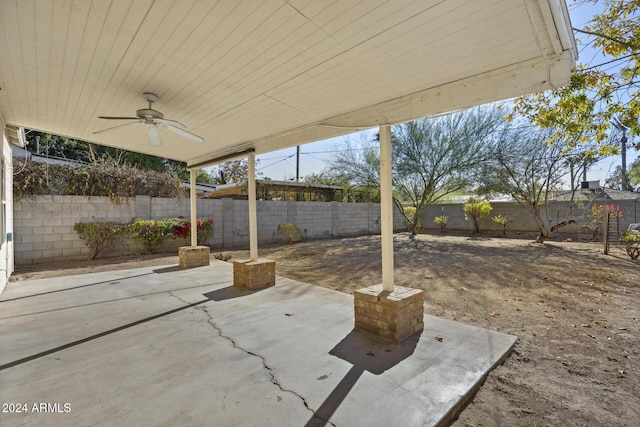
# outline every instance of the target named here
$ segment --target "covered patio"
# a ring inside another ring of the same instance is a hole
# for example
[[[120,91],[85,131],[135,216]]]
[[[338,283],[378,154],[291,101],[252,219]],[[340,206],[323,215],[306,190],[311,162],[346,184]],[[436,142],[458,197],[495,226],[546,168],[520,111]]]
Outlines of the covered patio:
[[[423,315],[423,293],[394,286],[391,125],[567,84],[575,64],[576,49],[564,0],[325,1],[299,0],[197,1],[129,0],[102,2],[20,0],[2,3],[0,49],[6,59],[0,62],[0,122],[14,128],[28,128],[184,162],[191,171],[191,221],[196,223],[195,170],[237,158],[248,157],[250,260],[234,264],[243,283],[232,277],[229,264],[209,263],[208,248],[197,246],[194,232],[190,246],[181,249],[180,266],[192,270],[124,271],[9,287],[3,294],[3,338],[12,350],[2,353],[2,397],[7,402],[70,402],[73,412],[54,415],[58,417],[82,416],[83,422],[116,424],[201,423],[214,416],[216,425],[332,423],[338,425],[436,425],[448,419],[486,372],[506,354],[515,338]],[[255,155],[370,128],[380,128],[382,283],[357,293],[355,298],[275,277],[275,264],[258,258],[255,177]],[[353,330],[354,325],[397,343],[383,342],[373,335]],[[35,425],[44,414],[29,414],[23,419]]]
[[[576,61],[576,46],[564,0],[537,0],[480,2],[472,0],[436,1],[351,1],[317,2],[307,0],[225,1],[220,2],[133,0],[105,3],[29,0],[4,3],[0,23],[3,33],[1,48],[8,60],[0,63],[2,121],[13,128],[29,128],[185,162],[191,173],[191,224],[196,222],[196,171],[200,168],[247,156],[250,259],[237,263],[236,285],[246,289],[275,284],[275,263],[258,258],[254,155],[379,126],[382,254],[382,285],[356,295],[356,327],[399,341],[422,329],[421,293],[394,288],[391,125],[567,84]],[[209,264],[208,247],[197,247],[196,233],[192,233],[191,246],[180,248],[180,267],[189,268]]]
[[[353,329],[353,298],[346,294],[279,277],[276,286],[257,291],[242,291],[233,286],[232,265],[216,260],[209,266],[183,270],[171,265],[10,283],[0,299],[0,401],[10,404],[26,404],[19,412],[0,414],[1,425],[201,425],[224,426],[381,425],[416,426],[445,424],[457,413],[488,372],[508,353],[516,337],[426,315],[424,332],[397,345]]]

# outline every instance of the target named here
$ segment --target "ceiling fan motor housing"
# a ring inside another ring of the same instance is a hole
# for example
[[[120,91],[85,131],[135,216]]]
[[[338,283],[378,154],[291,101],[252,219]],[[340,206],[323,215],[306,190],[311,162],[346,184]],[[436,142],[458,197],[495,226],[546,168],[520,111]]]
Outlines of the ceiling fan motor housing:
[[[146,92],[143,94],[148,104],[148,108],[140,109],[136,111],[136,117],[121,117],[97,116],[102,119],[117,120],[138,120],[136,121],[94,132],[94,134],[101,133],[140,123],[145,124],[150,145],[157,146],[161,145],[160,135],[158,131],[158,126],[165,128],[174,133],[198,143],[204,143],[204,138],[188,132],[183,124],[174,120],[165,120],[163,113],[153,109],[152,105],[159,97],[151,92]]]
[[[136,111],[136,115],[138,118],[145,119],[164,119],[164,115],[160,112],[156,110],[148,108],[144,109],[140,109]]]

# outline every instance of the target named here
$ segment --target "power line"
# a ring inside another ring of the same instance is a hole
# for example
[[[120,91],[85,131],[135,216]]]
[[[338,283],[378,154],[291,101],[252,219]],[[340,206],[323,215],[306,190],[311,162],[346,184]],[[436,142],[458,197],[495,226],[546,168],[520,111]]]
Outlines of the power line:
[[[268,165],[263,166],[255,170],[258,171],[259,171],[272,166],[281,162],[285,161],[294,156],[295,156],[295,152],[294,154],[287,156],[279,160]]]
[[[613,59],[609,61],[596,65],[592,66],[579,70],[580,71],[586,71],[599,67],[613,63],[619,61],[624,60],[633,56],[637,56],[640,52],[633,52],[633,53],[626,55],[622,57]]]

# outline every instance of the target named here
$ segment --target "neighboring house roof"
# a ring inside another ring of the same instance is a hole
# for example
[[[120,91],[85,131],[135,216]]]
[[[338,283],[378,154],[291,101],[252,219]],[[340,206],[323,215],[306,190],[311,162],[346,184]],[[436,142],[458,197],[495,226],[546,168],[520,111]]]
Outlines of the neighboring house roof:
[[[576,190],[573,200],[575,201],[596,200],[633,200],[640,199],[640,192],[623,191],[604,187],[588,189],[580,189]],[[572,200],[572,191],[566,191],[554,195],[551,200],[565,201]]]
[[[303,182],[287,181],[265,180],[256,180],[258,198],[266,198],[267,193],[273,198],[286,198],[288,195],[295,194],[300,191],[305,193],[317,195],[328,191],[333,194],[342,191],[343,187],[334,185],[318,184],[314,184]],[[213,198],[225,198],[229,197],[236,198],[246,198],[247,192],[247,182],[235,183],[217,185],[216,190],[208,197]]]
[[[198,197],[202,198],[206,198],[216,191],[217,186],[212,184],[204,184],[196,183],[196,192]],[[182,183],[183,187],[189,190],[192,188],[189,182],[183,182]]]
[[[640,199],[640,192],[623,191],[609,188],[602,188],[595,191],[595,199],[621,200],[633,200]]]
[[[75,165],[79,164],[81,162],[74,161],[67,159],[57,157],[34,154],[21,147],[12,144],[12,156],[17,159],[22,160],[26,159],[37,163],[44,163],[52,165],[54,164]]]
[[[221,158],[254,149],[256,154],[350,133],[358,130],[397,123],[567,85],[578,55],[565,0],[364,1],[360,0],[320,1],[183,1],[119,0],[114,2],[61,0],[52,1],[22,0],[1,3],[2,44],[0,114],[7,124],[123,149],[186,162],[189,168],[219,163]],[[146,127],[135,118],[138,108],[143,112],[148,107],[142,92],[152,92],[160,97],[152,106],[168,119],[181,122],[206,141],[199,145],[158,125],[162,145],[149,146]],[[133,125],[98,134],[93,132],[128,122],[102,120],[98,116],[134,117]]]

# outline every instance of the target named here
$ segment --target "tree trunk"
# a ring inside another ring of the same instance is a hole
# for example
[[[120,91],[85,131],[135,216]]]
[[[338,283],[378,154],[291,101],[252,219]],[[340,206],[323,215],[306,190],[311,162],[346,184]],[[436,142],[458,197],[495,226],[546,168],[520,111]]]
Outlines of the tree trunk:
[[[480,233],[479,221],[479,217],[473,216],[472,215],[472,219],[474,227],[474,233]]]
[[[551,227],[550,231],[549,233],[545,233],[541,232],[537,239],[533,242],[536,243],[544,243],[544,241],[550,237],[550,235],[557,231],[560,228],[572,223],[575,223],[575,220],[571,219],[572,220],[566,220]]]
[[[410,231],[413,236],[419,234],[419,224],[414,224],[416,223],[412,224],[411,223],[411,227]]]
[[[551,227],[551,233],[556,232],[558,229],[575,222],[576,221],[572,219],[570,220],[566,220]]]
[[[543,244],[545,240],[549,237],[549,234],[540,233],[540,234],[536,240],[532,243],[538,243]]]

